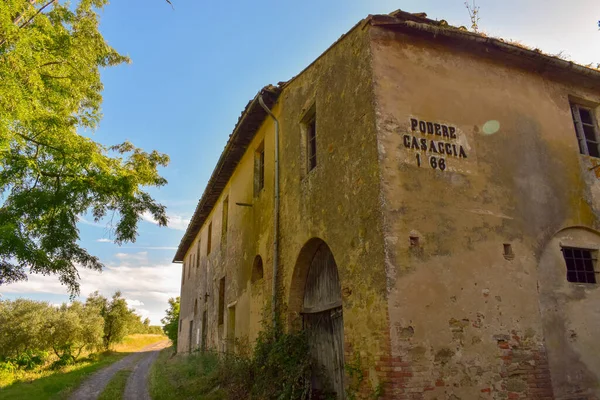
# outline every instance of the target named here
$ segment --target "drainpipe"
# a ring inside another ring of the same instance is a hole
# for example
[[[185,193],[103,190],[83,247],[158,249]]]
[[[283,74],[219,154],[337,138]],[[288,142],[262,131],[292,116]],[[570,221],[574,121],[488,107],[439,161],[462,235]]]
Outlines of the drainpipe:
[[[278,120],[264,102],[261,93],[258,97],[259,104],[274,121],[275,125],[275,139],[274,162],[274,229],[273,252],[273,261],[272,306],[272,312],[273,326],[276,327],[277,322],[277,318],[276,314],[277,310],[277,281],[278,275],[279,239],[279,122]]]

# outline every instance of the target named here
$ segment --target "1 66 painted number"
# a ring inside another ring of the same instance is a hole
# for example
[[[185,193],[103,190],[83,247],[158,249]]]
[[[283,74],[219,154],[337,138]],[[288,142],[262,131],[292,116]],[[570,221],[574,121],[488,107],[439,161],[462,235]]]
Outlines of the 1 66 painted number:
[[[429,159],[429,163],[432,169],[437,169],[439,168],[443,172],[446,168],[446,163],[445,158],[441,157],[439,157],[431,156]],[[421,165],[421,158],[419,153],[417,153],[416,156],[417,166],[420,167]]]

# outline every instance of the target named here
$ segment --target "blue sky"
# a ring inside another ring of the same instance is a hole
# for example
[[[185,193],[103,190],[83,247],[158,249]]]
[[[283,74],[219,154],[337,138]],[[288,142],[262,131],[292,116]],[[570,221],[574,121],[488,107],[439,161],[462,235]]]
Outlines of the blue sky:
[[[141,315],[149,317],[157,325],[167,306],[167,299],[179,294],[181,266],[170,263],[176,248],[214,166],[243,108],[262,86],[287,80],[298,73],[352,26],[369,14],[388,13],[399,8],[411,12],[426,12],[430,18],[447,20],[449,24],[471,26],[463,0],[417,0],[403,1],[371,0],[238,1],[220,2],[173,0],[174,10],[163,0],[114,0],[102,13],[101,30],[111,45],[132,58],[133,63],[104,71],[104,119],[92,138],[104,144],[113,144],[128,140],[147,150],[155,149],[170,155],[172,163],[162,172],[169,182],[167,187],[152,191],[156,198],[168,206],[171,223],[170,228],[159,228],[149,221],[140,222],[138,242],[120,247],[113,244],[105,223],[98,225],[85,220],[80,223],[81,243],[106,264],[107,268],[101,275],[87,271],[81,273],[83,298],[96,289],[107,295],[120,289]],[[600,3],[596,0],[506,0],[500,1],[480,0],[480,29],[489,35],[511,39],[553,54],[561,52],[580,64],[600,63],[600,33],[596,25],[600,16]],[[66,290],[54,277],[31,276],[29,282],[0,287],[3,298],[28,297],[58,303],[69,300]]]

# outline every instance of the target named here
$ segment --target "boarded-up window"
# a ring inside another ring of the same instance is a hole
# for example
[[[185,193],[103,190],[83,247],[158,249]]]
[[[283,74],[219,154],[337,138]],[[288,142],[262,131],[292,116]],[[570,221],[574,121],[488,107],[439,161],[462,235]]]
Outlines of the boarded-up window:
[[[210,222],[208,227],[207,238],[207,255],[209,255],[211,251],[211,247],[212,231],[212,222]]]
[[[254,182],[254,193],[256,197],[264,187],[265,177],[265,157],[264,142],[261,142],[257,148],[255,152]]]
[[[576,132],[579,144],[580,153],[595,157],[600,157],[600,148],[599,150],[600,139],[598,129],[598,125],[595,118],[593,110],[576,104],[572,104],[571,107]]]
[[[218,324],[221,325],[224,323],[224,318],[225,296],[225,277],[224,277],[220,279],[219,286],[219,294],[218,315]]]

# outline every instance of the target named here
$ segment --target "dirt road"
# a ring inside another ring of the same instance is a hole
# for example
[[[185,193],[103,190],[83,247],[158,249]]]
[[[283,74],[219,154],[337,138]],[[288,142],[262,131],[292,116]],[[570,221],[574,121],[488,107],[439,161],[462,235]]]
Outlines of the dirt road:
[[[147,387],[147,381],[149,369],[152,363],[156,358],[161,350],[169,345],[169,341],[162,341],[147,346],[138,352],[130,355],[111,365],[95,373],[89,378],[70,396],[69,400],[96,400],[115,373],[126,368],[131,368],[133,371],[128,380],[124,396],[124,400],[150,400]]]

